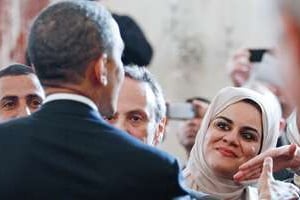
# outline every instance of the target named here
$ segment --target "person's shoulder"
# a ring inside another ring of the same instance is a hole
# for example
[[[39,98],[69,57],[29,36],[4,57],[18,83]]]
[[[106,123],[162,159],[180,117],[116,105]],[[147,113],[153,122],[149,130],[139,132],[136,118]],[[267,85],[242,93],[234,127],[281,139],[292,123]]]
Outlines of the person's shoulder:
[[[148,156],[149,160],[151,158],[157,161],[171,163],[173,164],[177,160],[172,156],[166,152],[162,151],[157,148],[143,143],[139,140],[135,138],[127,133],[108,124],[107,127],[107,131],[108,129],[110,133],[109,133],[112,138],[111,141],[115,144],[123,145],[130,153],[134,153],[134,155],[139,156],[143,156],[144,160],[144,162]]]
[[[18,119],[17,119],[6,122],[0,124],[0,148],[2,152],[0,152],[5,154],[6,149],[7,150],[12,150],[16,152],[18,151],[21,152],[22,150],[21,148],[28,143],[32,129],[34,129],[34,126],[31,126],[29,120],[26,118],[20,118]]]
[[[9,130],[16,130],[20,129],[21,130],[23,129],[30,124],[30,119],[29,121],[28,117],[23,117],[25,118],[21,117],[23,118],[14,119],[6,122],[1,123],[0,126],[0,133],[3,134],[1,133],[6,133]],[[7,131],[5,131],[6,129]]]
[[[125,165],[132,165],[133,162],[140,167],[138,168],[146,170],[150,173],[151,172],[155,173],[176,174],[180,171],[180,168],[176,158],[168,153],[161,150],[157,148],[143,143],[137,139],[125,132],[109,125],[107,125],[108,132],[106,140],[114,146],[114,150],[115,154],[119,156],[120,160],[126,160]],[[127,161],[132,160],[132,162]]]

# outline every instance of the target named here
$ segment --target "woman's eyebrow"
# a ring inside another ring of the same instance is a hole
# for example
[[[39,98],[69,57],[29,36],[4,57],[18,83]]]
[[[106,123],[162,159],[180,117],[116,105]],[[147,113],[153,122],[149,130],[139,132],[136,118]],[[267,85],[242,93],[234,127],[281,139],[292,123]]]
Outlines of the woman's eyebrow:
[[[226,117],[222,116],[218,116],[218,117],[215,118],[218,119],[222,119],[231,124],[235,123],[233,121],[233,120],[230,119]]]

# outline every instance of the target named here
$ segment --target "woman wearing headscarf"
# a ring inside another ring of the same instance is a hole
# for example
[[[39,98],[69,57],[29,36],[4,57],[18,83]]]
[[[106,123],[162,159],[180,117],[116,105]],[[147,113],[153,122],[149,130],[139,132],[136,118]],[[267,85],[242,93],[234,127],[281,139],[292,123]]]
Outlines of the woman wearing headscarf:
[[[199,191],[207,193],[216,198],[229,200],[240,199],[257,199],[258,197],[256,188],[252,187],[248,184],[244,183],[237,183],[233,181],[233,176],[238,170],[239,166],[257,155],[271,148],[276,146],[276,142],[279,135],[279,130],[281,113],[279,104],[275,97],[270,93],[261,94],[249,89],[241,88],[228,87],[221,90],[213,100],[205,115],[194,146],[186,168],[183,173],[185,178],[187,187],[195,191]]]

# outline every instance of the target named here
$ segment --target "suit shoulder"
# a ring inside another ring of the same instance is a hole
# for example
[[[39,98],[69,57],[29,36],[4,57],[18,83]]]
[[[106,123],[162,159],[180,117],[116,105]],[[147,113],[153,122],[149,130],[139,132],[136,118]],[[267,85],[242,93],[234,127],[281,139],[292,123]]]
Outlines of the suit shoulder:
[[[114,127],[110,127],[112,132],[114,132],[119,133],[116,135],[120,136],[122,136],[118,138],[126,145],[131,146],[132,150],[138,152],[139,152],[145,156],[154,157],[159,159],[162,161],[172,163],[176,161],[176,159],[168,153],[158,149],[157,148],[143,143],[139,140],[135,138],[127,133],[121,130]]]
[[[0,132],[1,134],[8,133],[8,130],[20,130],[20,131],[24,128],[30,124],[28,123],[30,123],[28,118],[20,118],[12,120],[11,120],[7,122],[1,123],[0,126]]]

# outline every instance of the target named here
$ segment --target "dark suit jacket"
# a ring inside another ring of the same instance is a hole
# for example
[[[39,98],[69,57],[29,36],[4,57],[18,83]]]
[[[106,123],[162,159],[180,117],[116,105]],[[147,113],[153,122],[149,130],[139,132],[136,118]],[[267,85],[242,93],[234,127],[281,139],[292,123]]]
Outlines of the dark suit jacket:
[[[153,199],[170,199],[176,196],[185,195],[185,191],[180,187],[178,174],[179,168],[175,159],[153,148],[147,146],[125,133],[112,127],[102,120],[99,114],[86,105],[78,102],[66,100],[57,100],[44,104],[40,110],[29,117],[2,124],[0,130],[0,199],[49,199],[53,200],[62,199]]]

